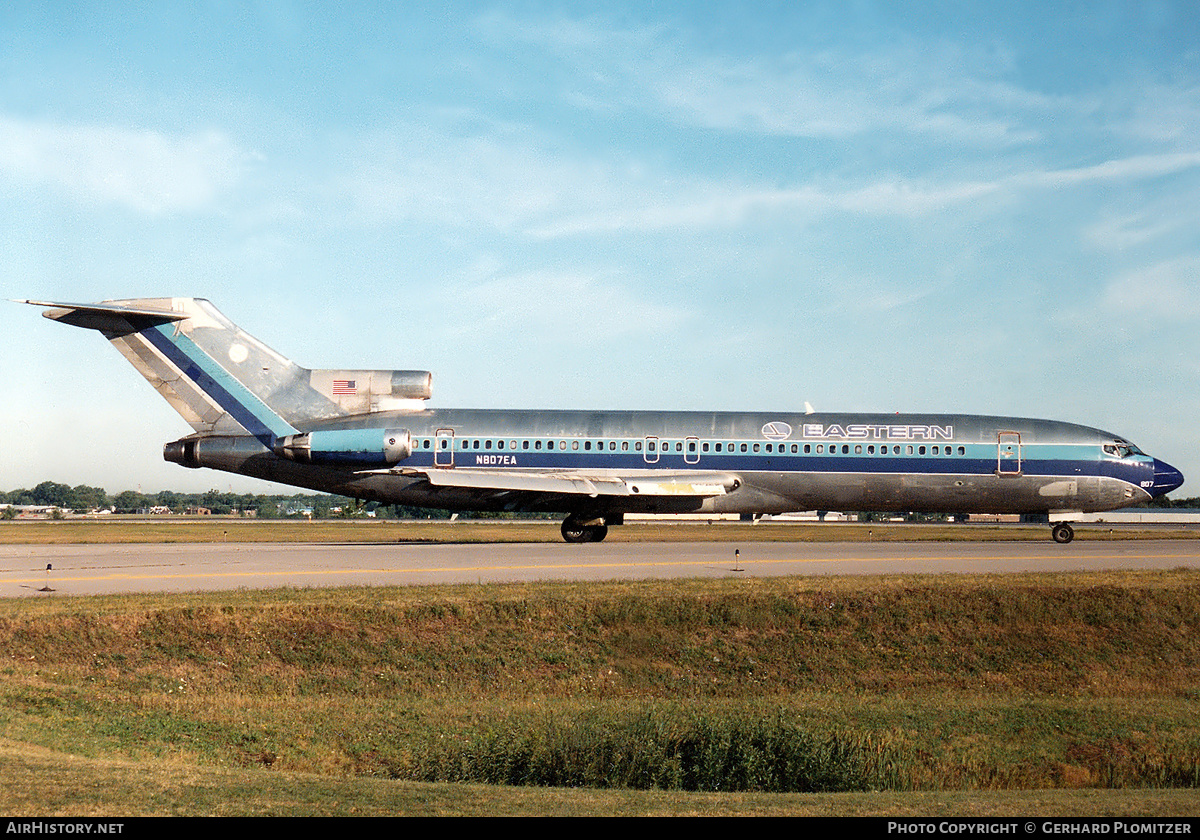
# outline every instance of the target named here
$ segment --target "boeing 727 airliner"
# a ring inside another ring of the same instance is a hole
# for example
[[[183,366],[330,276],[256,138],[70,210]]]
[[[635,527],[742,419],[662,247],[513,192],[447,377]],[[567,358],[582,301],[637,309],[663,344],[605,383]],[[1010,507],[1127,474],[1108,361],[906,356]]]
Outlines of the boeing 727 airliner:
[[[482,410],[428,409],[432,376],[424,370],[305,370],[231,324],[208,300],[163,297],[82,304],[22,301],[48,308],[46,318],[100,331],[192,426],[194,433],[164,446],[164,459],[192,468],[205,467],[365,500],[440,509],[563,513],[562,535],[569,542],[599,542],[628,513],[736,513],[756,515],[815,509],[972,513],[1074,514],[1136,505],[1182,485],[1182,473],[1112,433],[1068,423],[994,416],[695,412]],[[1069,543],[1074,533],[1067,520],[1053,526],[1053,539]]]

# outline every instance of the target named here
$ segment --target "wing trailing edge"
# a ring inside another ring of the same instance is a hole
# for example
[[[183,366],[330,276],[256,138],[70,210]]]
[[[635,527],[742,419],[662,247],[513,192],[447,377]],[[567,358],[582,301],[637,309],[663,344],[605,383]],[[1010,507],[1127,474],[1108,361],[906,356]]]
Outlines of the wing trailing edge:
[[[599,496],[688,497],[700,498],[724,495],[739,487],[740,480],[733,475],[688,473],[629,477],[560,471],[552,472],[526,472],[499,470],[394,468],[387,470],[368,470],[362,474],[393,474],[424,478],[433,486],[498,491],[531,492],[584,495],[594,498]]]

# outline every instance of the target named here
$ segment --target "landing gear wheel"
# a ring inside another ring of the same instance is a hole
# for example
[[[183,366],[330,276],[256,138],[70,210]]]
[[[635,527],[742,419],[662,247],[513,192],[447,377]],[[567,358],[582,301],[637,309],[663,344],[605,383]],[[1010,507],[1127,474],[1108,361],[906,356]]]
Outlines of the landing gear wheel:
[[[590,529],[586,526],[575,523],[570,520],[565,520],[561,526],[561,532],[564,540],[569,543],[580,543],[587,542]]]
[[[572,543],[600,542],[607,536],[608,530],[607,525],[585,525],[575,520],[568,518],[562,523],[561,532],[565,542]]]
[[[1060,523],[1052,527],[1052,536],[1055,542],[1062,544],[1070,543],[1074,537],[1074,531],[1070,524],[1066,523]]]

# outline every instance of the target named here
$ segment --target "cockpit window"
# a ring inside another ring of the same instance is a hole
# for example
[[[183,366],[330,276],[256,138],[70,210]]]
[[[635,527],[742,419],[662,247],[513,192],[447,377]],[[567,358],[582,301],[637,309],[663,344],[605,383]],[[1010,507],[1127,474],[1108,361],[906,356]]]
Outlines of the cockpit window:
[[[1104,452],[1112,457],[1125,458],[1136,455],[1144,455],[1144,453],[1134,445],[1124,441],[1117,441],[1111,444],[1105,444],[1103,447]]]

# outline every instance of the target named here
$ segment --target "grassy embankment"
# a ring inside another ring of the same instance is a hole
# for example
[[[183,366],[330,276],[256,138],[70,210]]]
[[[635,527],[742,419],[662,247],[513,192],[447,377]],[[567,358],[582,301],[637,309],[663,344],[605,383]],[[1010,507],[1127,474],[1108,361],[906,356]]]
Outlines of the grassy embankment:
[[[206,542],[426,542],[457,543],[500,542],[561,542],[558,521],[479,522],[358,520],[262,520],[216,517],[166,517],[144,518],[113,516],[96,519],[80,519],[0,522],[0,544],[157,543]],[[1048,541],[1049,525],[991,525],[987,524],[762,522],[755,524],[731,522],[659,521],[611,528],[606,542],[733,542],[780,541],[823,542],[848,541]],[[1200,529],[1180,526],[1078,525],[1075,531],[1079,540],[1200,539]]]
[[[0,601],[0,771],[4,813],[1157,813],[1194,813],[1200,776],[1200,573],[1181,570],[1116,574],[771,579],[247,592]]]

